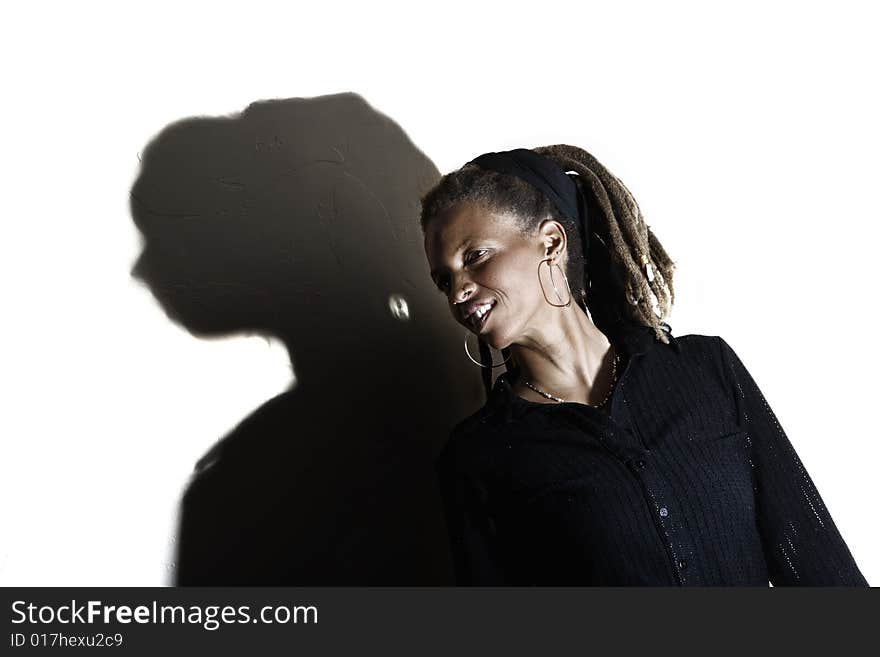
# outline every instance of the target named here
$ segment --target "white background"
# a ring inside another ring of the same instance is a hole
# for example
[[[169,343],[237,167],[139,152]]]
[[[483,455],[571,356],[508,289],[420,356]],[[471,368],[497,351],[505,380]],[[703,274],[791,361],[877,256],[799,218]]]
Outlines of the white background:
[[[287,385],[291,372],[282,346],[256,336],[200,341],[169,321],[147,291],[129,277],[140,239],[128,212],[128,192],[138,168],[138,152],[166,125],[183,117],[236,113],[255,100],[355,92],[396,121],[444,173],[485,151],[565,142],[586,148],[626,183],[677,266],[673,332],[721,335],[733,346],[760,385],[795,446],[870,584],[880,583],[880,534],[877,527],[877,372],[878,172],[877,22],[863,3],[626,2],[508,3],[149,3],[29,3],[5,12],[0,35],[3,62],[2,181],[2,394],[0,474],[0,585],[152,585],[166,583],[178,497],[196,459],[236,422]]]

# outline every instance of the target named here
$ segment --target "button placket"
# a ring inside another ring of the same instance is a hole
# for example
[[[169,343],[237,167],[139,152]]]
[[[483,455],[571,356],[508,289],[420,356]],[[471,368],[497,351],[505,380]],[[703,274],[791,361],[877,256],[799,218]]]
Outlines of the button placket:
[[[628,454],[627,465],[633,476],[640,482],[643,492],[654,510],[656,528],[665,546],[669,565],[680,585],[690,582],[694,583],[699,581],[698,573],[693,571],[684,555],[692,551],[692,546],[685,530],[671,513],[668,501],[671,495],[670,485],[661,471],[654,467],[652,460],[653,456],[650,449],[637,449]]]

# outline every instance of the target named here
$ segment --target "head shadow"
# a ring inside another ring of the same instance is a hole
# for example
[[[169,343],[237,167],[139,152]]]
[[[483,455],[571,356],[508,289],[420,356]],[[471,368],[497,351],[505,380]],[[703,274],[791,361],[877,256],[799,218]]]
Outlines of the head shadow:
[[[418,221],[420,197],[441,177],[433,164],[394,122],[352,92],[326,96],[255,102],[235,116],[185,118],[164,128],[142,152],[140,171],[131,190],[131,213],[144,244],[131,273],[148,287],[169,318],[198,337],[213,338],[243,334],[274,336],[286,344],[295,378],[291,387],[257,409],[211,447],[199,461],[182,499],[175,583],[295,585],[433,584],[449,581],[451,570],[432,462],[454,423],[481,404],[480,373],[463,355],[461,332],[431,284]]]

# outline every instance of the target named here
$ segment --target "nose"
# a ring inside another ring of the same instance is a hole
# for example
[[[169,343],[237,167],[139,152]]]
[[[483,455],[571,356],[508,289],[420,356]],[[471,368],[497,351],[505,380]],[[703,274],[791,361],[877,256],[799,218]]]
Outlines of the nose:
[[[453,304],[457,305],[469,299],[473,292],[474,284],[466,280],[459,282],[457,278],[452,285],[451,300]]]

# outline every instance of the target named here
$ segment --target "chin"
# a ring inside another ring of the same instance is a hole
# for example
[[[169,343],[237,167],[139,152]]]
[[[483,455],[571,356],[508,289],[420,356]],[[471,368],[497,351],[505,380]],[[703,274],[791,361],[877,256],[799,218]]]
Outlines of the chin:
[[[513,344],[513,340],[511,336],[510,332],[505,331],[503,326],[496,324],[499,318],[490,316],[488,324],[485,331],[481,333],[474,333],[481,340],[495,350],[499,350],[507,348]]]
[[[479,336],[481,340],[494,349],[499,350],[509,347],[511,345],[511,341],[504,336],[499,336],[497,332],[491,331]]]

